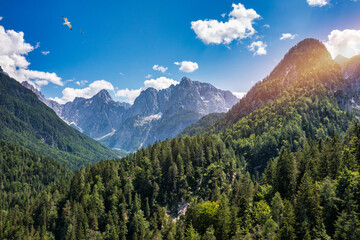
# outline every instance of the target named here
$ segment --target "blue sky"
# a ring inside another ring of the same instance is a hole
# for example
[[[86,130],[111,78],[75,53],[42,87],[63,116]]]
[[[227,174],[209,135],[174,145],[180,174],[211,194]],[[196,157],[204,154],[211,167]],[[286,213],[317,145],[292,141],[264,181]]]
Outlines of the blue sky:
[[[88,0],[70,1],[66,0],[58,1],[39,0],[35,1],[0,0],[0,25],[9,41],[0,42],[5,50],[0,45],[0,64],[16,54],[24,58],[18,63],[23,72],[17,72],[19,67],[14,68],[14,76],[36,82],[46,97],[57,98],[64,102],[64,88],[68,97],[82,96],[89,97],[102,87],[107,88],[116,99],[130,101],[143,89],[149,86],[161,87],[167,84],[180,81],[184,75],[194,80],[210,83],[219,88],[236,92],[247,92],[253,84],[266,76],[293,45],[305,38],[312,37],[328,43],[327,47],[337,53],[347,52],[349,56],[359,52],[360,38],[360,1],[342,0],[293,0],[289,1],[275,0],[210,1],[194,0],[170,1],[166,0],[146,1],[96,1]],[[198,21],[200,27],[209,24],[206,20],[214,20],[218,22],[228,22],[235,19],[236,29],[248,26],[243,36],[238,34],[226,40],[224,36],[208,36],[204,30],[192,28],[192,22]],[[242,12],[247,16],[228,15],[234,10],[234,6],[243,7]],[[71,32],[67,26],[63,26],[62,16],[66,16],[74,27]],[[168,69],[165,72],[154,70],[154,64]],[[283,33],[293,34],[290,38],[279,40]],[[23,50],[13,50],[20,44],[12,44],[11,40],[22,44]],[[333,32],[332,42],[328,37],[334,29],[340,32]],[[183,64],[183,71],[179,70],[182,61],[191,61]],[[255,43],[254,52],[248,47]],[[220,43],[213,39],[220,39]],[[28,64],[23,63],[25,58]]]

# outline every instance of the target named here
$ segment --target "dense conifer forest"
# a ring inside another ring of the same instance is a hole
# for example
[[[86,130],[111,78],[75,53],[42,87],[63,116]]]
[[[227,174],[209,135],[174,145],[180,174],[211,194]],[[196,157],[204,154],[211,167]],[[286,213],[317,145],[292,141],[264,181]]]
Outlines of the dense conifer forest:
[[[113,152],[69,128],[31,94],[5,79],[10,88],[17,89],[13,96],[6,95],[6,86],[1,89],[0,104],[0,119],[5,127],[0,129],[0,137],[5,140],[0,145],[0,239],[224,239],[360,239],[360,125],[357,119],[357,112],[342,108],[340,101],[346,99],[345,93],[338,91],[344,84],[339,65],[333,61],[323,45],[317,40],[307,39],[292,48],[270,75],[251,89],[247,95],[226,114],[206,116],[197,123],[189,127],[176,138],[156,143],[138,150],[121,159],[107,160],[94,163],[94,156],[99,148],[100,156],[113,156]],[[17,98],[36,103],[44,117],[40,120],[36,114],[29,113],[30,106],[22,103]],[[72,134],[73,139],[65,137],[59,128]],[[77,146],[79,138],[85,139],[85,145]],[[60,126],[50,124],[46,117],[56,121]],[[32,138],[31,132],[44,141]],[[90,153],[86,152],[86,145],[91,146]],[[52,158],[47,150],[56,152]],[[46,145],[45,150],[40,147]]]
[[[79,170],[70,180],[61,177],[61,184],[49,184],[49,181],[57,182],[66,170],[54,169],[49,160],[40,158],[40,162],[21,171],[36,171],[37,165],[43,164],[53,171],[50,180],[46,172],[41,173],[39,178],[35,180],[19,176],[20,173],[2,162],[2,174],[13,180],[11,185],[7,179],[1,188],[1,195],[14,194],[11,198],[11,203],[2,197],[0,229],[0,239],[180,239],[360,239],[359,225],[360,181],[359,173],[360,159],[360,124],[352,124],[343,139],[335,134],[318,141],[310,138],[295,153],[285,146],[280,149],[279,156],[271,160],[261,176],[250,175],[246,170],[246,162],[217,136],[189,137],[161,142],[120,160],[103,161]],[[37,156],[3,143],[2,159],[24,155],[30,159]],[[16,195],[17,190],[31,182],[37,186],[24,191],[33,191],[30,197],[22,198],[22,194]]]

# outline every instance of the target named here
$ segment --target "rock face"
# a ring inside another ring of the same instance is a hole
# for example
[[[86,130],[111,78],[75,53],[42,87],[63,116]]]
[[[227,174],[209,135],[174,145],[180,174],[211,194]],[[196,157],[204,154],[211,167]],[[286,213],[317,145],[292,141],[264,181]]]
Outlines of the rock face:
[[[121,124],[123,120],[123,116],[129,106],[128,104],[116,102],[114,101],[106,90],[102,90],[90,99],[80,98],[75,98],[73,102],[69,102],[64,105],[60,115],[68,124],[75,126],[81,131],[87,135],[97,140],[103,138],[105,135],[113,133]]]
[[[340,64],[343,76],[345,80],[343,85],[337,93],[339,103],[344,109],[351,110],[355,109],[360,111],[360,54],[345,61]]]
[[[75,98],[73,102],[68,102],[64,106],[47,99],[36,89],[31,85],[27,83],[23,83],[24,86],[32,90],[38,97],[42,101],[50,107],[65,121],[71,126],[79,130],[89,136],[113,148],[117,148],[127,151],[133,151],[156,141],[174,137],[187,126],[195,122],[205,115],[211,113],[227,112],[238,100],[230,91],[223,91],[216,88],[210,84],[193,81],[188,78],[184,77],[178,85],[172,85],[168,88],[159,91],[153,88],[149,88],[143,91],[136,99],[133,105],[114,101],[106,90],[102,90],[90,99],[80,98]]]
[[[29,89],[33,92],[35,93],[39,100],[40,100],[44,103],[49,107],[53,109],[58,116],[60,116],[62,111],[63,105],[60,104],[52,100],[46,99],[41,92],[28,82],[26,81],[25,81],[21,83],[21,85]]]
[[[186,127],[200,119],[204,115],[215,112],[227,112],[238,100],[231,92],[219,90],[210,84],[193,81],[188,78],[184,77],[178,85],[173,85],[166,89],[158,91],[152,88],[147,89],[141,93],[129,110],[123,123],[119,129],[112,135],[101,141],[112,148],[118,148],[132,151],[157,141],[175,137],[181,131]]]

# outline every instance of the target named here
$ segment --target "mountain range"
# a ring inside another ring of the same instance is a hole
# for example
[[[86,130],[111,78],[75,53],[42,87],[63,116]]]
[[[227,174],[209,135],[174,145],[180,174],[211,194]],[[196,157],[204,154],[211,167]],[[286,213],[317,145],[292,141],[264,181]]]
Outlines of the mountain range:
[[[38,97],[43,102],[54,110],[57,114],[60,117],[72,127],[112,148],[128,151],[132,151],[155,142],[175,137],[184,128],[200,119],[201,117],[210,113],[219,113],[228,111],[238,100],[230,91],[223,91],[216,88],[210,84],[193,81],[188,78],[184,77],[179,84],[169,86],[171,87],[161,90],[157,90],[153,88],[148,88],[142,92],[135,100],[133,105],[114,101],[106,90],[102,90],[89,99],[75,97],[74,101],[62,105],[54,101],[47,99],[36,89],[30,84],[24,81],[22,84],[33,91]]]
[[[114,103],[105,90],[90,99],[75,99],[69,106],[77,102],[87,111],[75,104],[75,121],[86,111],[108,112],[112,109],[125,109],[122,118],[123,131],[118,129],[103,139],[105,141],[134,135],[135,130],[126,130],[135,127],[140,140],[147,133],[149,138],[160,126],[149,122],[169,124],[169,128],[176,128],[178,123],[196,114],[201,115],[200,120],[186,127],[177,137],[155,143],[119,160],[98,161],[100,157],[112,157],[113,151],[69,126],[58,117],[53,110],[40,101],[41,93],[36,95],[5,74],[0,72],[0,186],[0,239],[11,239],[209,239],[360,239],[359,199],[360,179],[360,126],[359,122],[360,64],[359,56],[349,59],[338,57],[335,61],[322,43],[315,39],[306,39],[293,46],[268,76],[253,86],[246,96],[225,113],[206,113],[217,110],[203,103],[210,100],[203,95],[211,86],[184,79],[177,85],[161,91],[150,88],[142,92],[132,106]],[[227,94],[213,90],[210,95],[214,102],[224,103]],[[58,161],[76,169],[85,163],[94,163],[73,173]],[[98,122],[107,125],[112,121],[107,118]],[[102,104],[93,104],[99,100]],[[89,128],[93,131],[101,128]]]

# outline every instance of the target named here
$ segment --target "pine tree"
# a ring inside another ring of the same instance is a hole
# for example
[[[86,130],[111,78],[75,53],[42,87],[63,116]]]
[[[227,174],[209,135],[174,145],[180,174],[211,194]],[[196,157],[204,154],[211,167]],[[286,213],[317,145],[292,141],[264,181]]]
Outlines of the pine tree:
[[[214,230],[213,226],[210,226],[206,231],[202,238],[202,240],[216,240],[216,238],[214,234],[215,234],[215,230]]]
[[[281,197],[279,192],[276,192],[275,195],[272,200],[271,207],[271,211],[272,217],[276,223],[280,225],[281,223],[281,219],[284,208],[284,205]]]
[[[283,198],[290,198],[294,192],[296,188],[296,174],[297,176],[296,168],[296,164],[295,159],[291,156],[290,152],[283,147],[280,152],[279,156],[277,160],[276,171],[276,177],[274,181],[274,189],[280,193]]]

